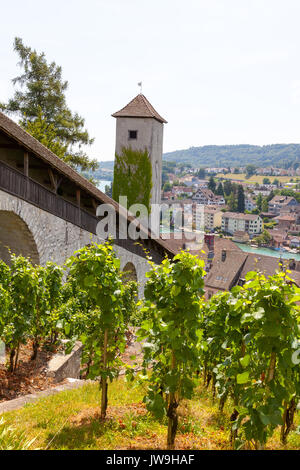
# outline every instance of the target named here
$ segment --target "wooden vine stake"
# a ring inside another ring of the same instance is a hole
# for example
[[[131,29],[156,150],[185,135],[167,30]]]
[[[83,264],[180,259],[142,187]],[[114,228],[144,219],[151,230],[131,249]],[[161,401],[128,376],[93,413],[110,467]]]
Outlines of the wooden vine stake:
[[[107,377],[102,377],[101,380],[102,395],[101,404],[101,419],[105,419],[106,417],[107,403]],[[106,328],[104,334],[103,356],[103,369],[106,374],[107,364],[107,351],[108,335],[108,331]]]
[[[176,399],[176,394],[174,393],[170,393],[168,411],[167,410],[168,422],[167,447],[170,451],[174,449],[175,440],[178,424],[178,418],[177,411],[178,403]],[[176,361],[174,352],[172,352],[172,359],[171,368],[174,372],[175,369]]]

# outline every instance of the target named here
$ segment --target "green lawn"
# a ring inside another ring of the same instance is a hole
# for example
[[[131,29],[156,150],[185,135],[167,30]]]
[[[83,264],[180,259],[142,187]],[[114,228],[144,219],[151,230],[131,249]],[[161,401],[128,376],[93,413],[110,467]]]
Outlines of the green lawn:
[[[269,178],[270,182],[273,183],[274,179],[278,179],[281,183],[285,183],[290,182],[291,178],[295,182],[298,177],[284,176],[272,176],[254,175],[247,179],[245,174],[234,174],[230,173],[226,174],[219,173],[216,178],[223,178],[233,180],[237,180],[244,181],[250,184],[256,184],[254,183],[263,184],[264,177],[265,178]]]
[[[33,404],[26,405],[23,409],[3,414],[6,424],[13,426],[18,434],[24,433],[27,439],[37,438],[30,448],[48,449],[164,449],[166,438],[166,421],[158,421],[149,414],[142,403],[143,387],[126,383],[121,379],[109,386],[109,398],[108,417],[104,423],[100,421],[100,394],[98,384],[88,384],[79,389],[63,392],[43,399]],[[217,403],[213,403],[207,391],[200,389],[192,401],[182,403],[180,410],[180,422],[178,434],[176,440],[176,449],[230,449],[229,438],[230,427],[229,420],[230,410],[229,406],[222,415],[218,410]],[[295,432],[291,432],[287,449],[300,449],[300,436]],[[279,442],[279,430],[269,443],[267,448],[278,449],[285,449]]]

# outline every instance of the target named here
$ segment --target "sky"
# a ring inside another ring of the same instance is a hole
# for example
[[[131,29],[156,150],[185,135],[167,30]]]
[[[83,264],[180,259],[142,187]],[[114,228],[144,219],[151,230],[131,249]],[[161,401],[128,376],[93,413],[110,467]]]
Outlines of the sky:
[[[88,131],[96,141],[87,153],[101,161],[114,159],[115,119],[110,115],[125,106],[139,91],[138,82],[143,81],[143,92],[155,108],[167,121],[164,132],[164,152],[204,145],[300,143],[300,0],[81,0],[53,0],[46,2],[39,0],[15,0],[9,3],[1,0],[0,57],[0,101],[5,101],[12,96],[14,90],[11,79],[19,74],[18,58],[13,49],[14,36],[21,37],[26,45],[45,53],[48,60],[62,66],[64,79],[68,80],[67,102],[70,108],[85,118]]]

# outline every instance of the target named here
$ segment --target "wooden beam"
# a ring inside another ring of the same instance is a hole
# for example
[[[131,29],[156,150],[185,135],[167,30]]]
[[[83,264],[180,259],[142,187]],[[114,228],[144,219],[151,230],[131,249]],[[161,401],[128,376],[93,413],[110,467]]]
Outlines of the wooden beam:
[[[80,209],[81,201],[81,191],[80,189],[76,189],[76,199],[78,207],[78,222],[81,227],[81,207]]]
[[[63,180],[63,177],[57,177],[59,176],[55,174],[51,168],[48,168],[48,172],[52,188],[56,194],[60,185]]]
[[[52,186],[52,190],[53,189],[55,193],[57,193],[57,189],[58,187],[57,182],[57,178],[54,174],[51,168],[48,168],[48,172],[50,180]]]
[[[24,152],[24,174],[27,178],[29,175],[29,156],[28,152]]]
[[[30,169],[34,170],[36,169],[41,170],[45,169],[45,167],[40,165],[32,164],[30,165]],[[23,164],[21,163],[17,163],[17,168],[22,168],[23,170],[24,166],[24,162]]]
[[[96,210],[97,210],[97,206],[98,207],[100,203],[95,201],[95,200],[93,197],[91,200],[93,208]]]
[[[20,150],[21,147],[15,144],[10,144],[0,143],[0,149],[7,149]]]

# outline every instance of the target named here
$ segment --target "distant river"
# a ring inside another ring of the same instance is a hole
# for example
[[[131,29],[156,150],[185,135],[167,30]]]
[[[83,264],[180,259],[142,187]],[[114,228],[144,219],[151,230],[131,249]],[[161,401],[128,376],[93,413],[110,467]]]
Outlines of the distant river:
[[[106,185],[110,186],[111,182],[112,181],[104,180],[98,180],[97,182],[97,186],[100,191],[105,192],[105,187]]]
[[[252,253],[275,257],[277,258],[290,259],[300,260],[300,254],[296,254],[287,252],[281,252],[274,250],[266,248],[255,248],[245,244],[235,243],[241,250],[248,253]]]

